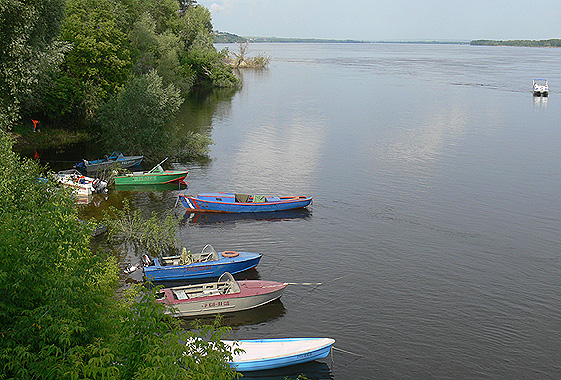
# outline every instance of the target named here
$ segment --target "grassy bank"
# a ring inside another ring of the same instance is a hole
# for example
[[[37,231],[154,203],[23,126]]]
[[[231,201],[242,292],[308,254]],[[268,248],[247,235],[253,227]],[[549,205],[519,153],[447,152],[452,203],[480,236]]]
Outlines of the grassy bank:
[[[84,131],[69,131],[61,129],[53,129],[49,127],[42,128],[39,126],[39,131],[33,133],[33,128],[29,126],[23,127],[18,125],[12,132],[15,142],[13,149],[22,155],[30,156],[36,149],[41,150],[66,147],[75,143],[92,141],[94,136]]]

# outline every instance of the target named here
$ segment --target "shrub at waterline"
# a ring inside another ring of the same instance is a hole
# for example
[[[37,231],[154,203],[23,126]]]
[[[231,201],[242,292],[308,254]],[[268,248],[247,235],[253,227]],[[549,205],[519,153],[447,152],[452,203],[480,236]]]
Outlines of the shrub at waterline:
[[[185,342],[192,341],[193,334],[180,328],[176,320],[162,313],[163,305],[157,304],[153,292],[146,292],[140,286],[134,287],[125,299],[114,297],[118,282],[116,260],[91,251],[89,245],[91,229],[79,222],[76,208],[70,192],[42,179],[42,170],[35,162],[18,157],[12,150],[13,142],[7,133],[0,132],[0,218],[0,311],[0,378],[35,379],[199,379],[207,378],[232,379],[235,374],[226,363],[229,353],[218,343],[223,330],[208,329],[211,343],[201,343],[201,357],[185,355]]]

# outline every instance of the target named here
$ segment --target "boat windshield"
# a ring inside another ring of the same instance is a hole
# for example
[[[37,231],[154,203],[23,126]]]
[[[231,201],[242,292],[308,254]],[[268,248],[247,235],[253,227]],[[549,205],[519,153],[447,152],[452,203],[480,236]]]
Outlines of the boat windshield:
[[[218,288],[223,289],[222,294],[227,294],[238,293],[241,291],[239,286],[232,275],[228,272],[225,272],[219,277],[218,282]]]
[[[163,168],[158,163],[158,165],[151,169],[149,173],[163,173],[165,172]]]
[[[200,261],[215,261],[219,260],[219,256],[215,249],[209,244],[207,244],[202,250],[199,256]]]

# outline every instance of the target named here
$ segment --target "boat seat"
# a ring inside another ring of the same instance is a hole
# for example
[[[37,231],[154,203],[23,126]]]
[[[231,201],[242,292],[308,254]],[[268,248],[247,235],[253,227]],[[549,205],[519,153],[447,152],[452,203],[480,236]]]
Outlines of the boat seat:
[[[189,295],[183,290],[176,290],[174,291],[173,291],[175,296],[176,296],[178,300],[180,300],[189,299]]]
[[[235,196],[235,202],[238,202],[245,203],[249,202],[249,200],[251,196],[248,194],[242,194],[236,193]]]

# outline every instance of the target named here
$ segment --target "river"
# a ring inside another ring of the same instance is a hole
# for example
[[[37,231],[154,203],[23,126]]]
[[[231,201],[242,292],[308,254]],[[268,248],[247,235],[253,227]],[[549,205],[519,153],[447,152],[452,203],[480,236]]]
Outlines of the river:
[[[253,377],[284,379],[303,374],[310,379],[550,379],[561,378],[561,110],[561,49],[424,44],[276,44],[250,44],[252,52],[272,56],[268,69],[242,72],[244,87],[238,91],[220,91],[188,99],[178,120],[188,129],[210,134],[214,142],[208,162],[173,166],[189,169],[190,193],[221,191],[278,195],[313,195],[313,204],[306,209],[266,218],[252,217],[191,215],[175,204],[178,191],[154,192],[111,192],[107,200],[80,207],[88,217],[126,198],[145,212],[173,210],[182,220],[178,236],[183,245],[196,252],[209,242],[218,250],[260,251],[265,256],[256,269],[237,277],[291,282],[280,302],[225,318],[224,323],[233,327],[233,339],[312,336],[331,337],[337,340],[331,358]],[[530,87],[534,78],[548,78],[552,90],[548,98],[533,98]],[[122,266],[138,259],[124,255]]]

